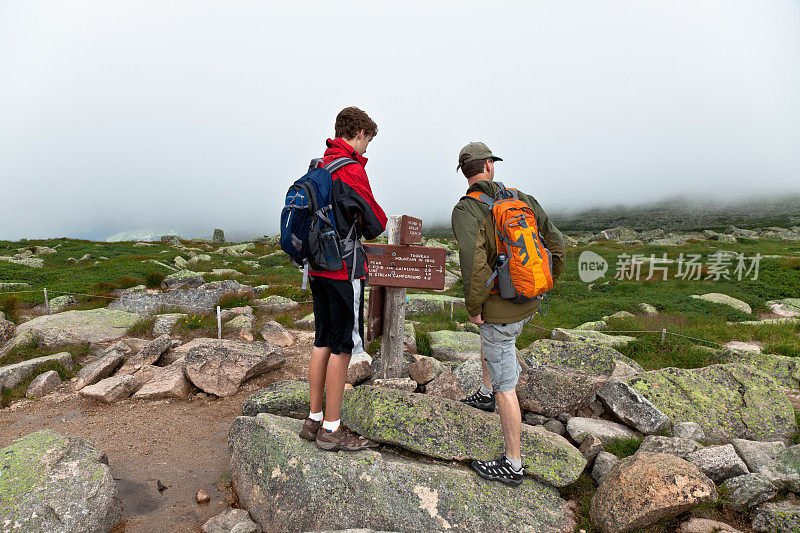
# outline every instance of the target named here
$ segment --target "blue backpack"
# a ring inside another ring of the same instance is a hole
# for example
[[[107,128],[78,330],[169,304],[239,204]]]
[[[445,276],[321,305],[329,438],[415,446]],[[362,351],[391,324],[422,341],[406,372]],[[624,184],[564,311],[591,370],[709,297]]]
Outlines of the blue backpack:
[[[306,174],[294,182],[287,192],[284,207],[281,214],[281,247],[298,267],[302,266],[305,271],[303,286],[305,286],[307,272],[309,267],[315,270],[332,271],[341,269],[344,265],[340,249],[332,203],[332,173],[346,165],[358,163],[352,159],[343,156],[324,166],[320,166],[322,159],[313,159]]]

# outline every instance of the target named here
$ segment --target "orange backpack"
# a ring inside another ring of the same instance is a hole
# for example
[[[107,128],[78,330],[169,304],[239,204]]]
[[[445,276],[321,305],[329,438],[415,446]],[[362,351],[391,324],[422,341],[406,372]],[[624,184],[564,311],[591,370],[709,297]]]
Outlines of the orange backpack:
[[[517,303],[524,303],[537,299],[542,299],[554,286],[552,271],[552,256],[539,230],[535,216],[531,206],[519,199],[517,189],[507,189],[501,182],[493,182],[498,185],[498,190],[494,198],[482,192],[475,191],[466,195],[490,207],[494,221],[497,245],[497,259],[493,273],[486,283],[488,288],[493,282],[496,286],[492,292],[499,292],[501,298]]]

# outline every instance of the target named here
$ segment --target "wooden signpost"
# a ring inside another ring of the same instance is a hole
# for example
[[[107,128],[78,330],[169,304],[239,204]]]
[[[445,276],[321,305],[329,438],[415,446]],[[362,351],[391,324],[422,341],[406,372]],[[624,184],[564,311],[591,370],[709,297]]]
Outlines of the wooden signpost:
[[[405,330],[406,288],[444,289],[446,252],[445,248],[414,246],[421,243],[422,223],[420,219],[405,215],[390,217],[388,225],[388,244],[367,244],[367,253],[369,264],[369,274],[370,296],[367,335],[368,340],[382,334],[380,378],[401,377],[403,365],[403,349]]]

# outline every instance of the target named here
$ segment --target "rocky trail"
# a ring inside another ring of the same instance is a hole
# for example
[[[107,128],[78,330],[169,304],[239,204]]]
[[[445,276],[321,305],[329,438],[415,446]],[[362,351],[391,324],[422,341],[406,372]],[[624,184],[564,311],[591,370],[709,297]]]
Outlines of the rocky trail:
[[[58,391],[38,400],[24,400],[0,411],[0,448],[7,446],[19,438],[42,429],[49,429],[61,434],[82,437],[107,454],[124,511],[124,533],[151,533],[155,531],[184,532],[200,532],[202,524],[228,507],[235,500],[230,487],[230,457],[227,441],[231,424],[241,413],[242,404],[247,397],[270,383],[305,376],[313,338],[308,332],[296,332],[297,342],[284,350],[287,359],[283,367],[245,383],[234,396],[218,398],[201,393],[184,400],[159,400],[148,402],[125,400],[111,404],[101,404],[72,392]],[[208,504],[196,504],[195,495],[202,488],[212,497]],[[157,485],[159,481],[167,487],[160,492]]]

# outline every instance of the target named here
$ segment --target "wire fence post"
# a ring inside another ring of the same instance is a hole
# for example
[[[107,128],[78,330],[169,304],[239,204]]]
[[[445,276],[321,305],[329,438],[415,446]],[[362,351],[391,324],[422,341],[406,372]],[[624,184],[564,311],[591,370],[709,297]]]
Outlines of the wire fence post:
[[[450,317],[451,321],[453,319],[454,311],[454,304],[453,300],[451,300],[450,305],[451,309],[450,310]]]
[[[666,328],[663,328],[661,332],[661,343],[663,344],[665,343],[666,333],[667,332]]]
[[[218,335],[218,339],[221,339],[222,330],[221,321],[221,315],[220,306],[217,306],[217,317]]]
[[[48,315],[51,314],[48,295],[46,286],[43,290],[44,292],[46,311]]]

